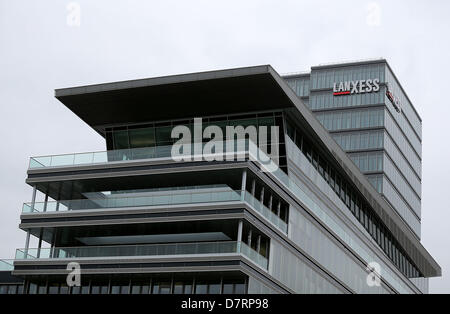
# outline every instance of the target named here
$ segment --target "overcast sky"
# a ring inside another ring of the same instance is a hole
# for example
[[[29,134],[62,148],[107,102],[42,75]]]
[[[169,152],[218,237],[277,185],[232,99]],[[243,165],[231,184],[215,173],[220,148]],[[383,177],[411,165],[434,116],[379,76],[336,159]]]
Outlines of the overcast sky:
[[[15,249],[24,246],[25,233],[18,228],[21,203],[31,201],[32,189],[24,183],[30,156],[103,150],[105,145],[101,137],[92,130],[53,97],[55,88],[261,64],[270,64],[280,73],[309,70],[310,66],[330,62],[383,57],[388,60],[423,120],[423,151],[422,242],[442,267],[444,277],[431,280],[431,292],[450,292],[450,254],[449,250],[450,230],[449,152],[450,120],[449,97],[450,57],[450,0],[361,1],[282,1],[246,0],[114,1],[87,0],[83,1],[48,0],[42,1],[0,0],[0,108],[2,144],[0,158],[0,258],[13,258]]]

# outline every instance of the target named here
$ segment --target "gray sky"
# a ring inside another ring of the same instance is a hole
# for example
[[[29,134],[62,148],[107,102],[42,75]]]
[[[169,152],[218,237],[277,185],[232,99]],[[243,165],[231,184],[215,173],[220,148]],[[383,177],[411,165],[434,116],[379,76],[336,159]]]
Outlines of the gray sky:
[[[79,27],[72,17],[77,8],[68,10],[67,5],[72,1],[56,0],[37,1],[0,0],[0,130],[3,137],[0,158],[0,193],[2,204],[0,212],[0,258],[13,258],[15,248],[24,247],[25,233],[18,228],[21,203],[31,201],[32,190],[24,182],[30,156],[102,150],[106,147],[101,138],[53,97],[54,88],[243,66],[270,64],[280,73],[309,70],[310,66],[329,62],[384,57],[388,60],[423,120],[423,149],[422,242],[443,268],[444,277],[431,280],[431,292],[450,293],[450,278],[447,271],[450,266],[449,240],[450,234],[449,148],[446,143],[450,134],[450,109],[444,92],[449,90],[450,56],[450,0],[344,1],[281,1],[249,0],[129,1],[96,0],[76,1],[80,9]]]

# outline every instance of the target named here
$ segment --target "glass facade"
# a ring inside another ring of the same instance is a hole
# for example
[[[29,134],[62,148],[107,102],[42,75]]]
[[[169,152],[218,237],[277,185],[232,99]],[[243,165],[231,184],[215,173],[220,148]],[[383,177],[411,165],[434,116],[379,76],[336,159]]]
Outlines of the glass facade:
[[[304,76],[298,77],[294,79],[288,79],[286,80],[290,87],[295,91],[298,96],[303,97],[308,97],[310,94],[310,85],[309,87],[310,81],[310,76],[308,75]]]
[[[354,129],[375,128],[379,128],[384,126],[384,108],[365,108],[367,109],[362,109],[342,110],[330,112],[321,112],[316,114],[317,118],[326,129],[330,131],[349,130]]]
[[[314,92],[310,97],[309,105],[310,109],[315,110],[324,110],[345,108],[354,107],[359,107],[373,105],[379,105],[384,103],[384,94],[385,88],[381,86],[381,92],[377,93],[356,94],[349,95],[345,97],[336,97],[328,91],[324,91]]]
[[[401,247],[390,232],[376,215],[371,207],[350,180],[337,168],[332,165],[329,161],[329,157],[321,154],[315,144],[292,123],[287,120],[287,134],[313,166],[340,198],[355,217],[392,261],[400,271],[408,277],[420,277],[418,270],[413,264]],[[372,157],[371,165],[374,169],[380,166],[376,157]],[[367,154],[367,158],[361,158],[367,160],[367,167],[369,167],[369,159]],[[382,162],[382,153],[381,156],[380,162]]]
[[[348,151],[371,150],[379,149],[383,149],[384,145],[384,131],[380,130],[372,130],[374,131],[360,132],[362,131],[356,132],[334,133],[333,132],[332,136],[335,141],[340,145],[343,150]]]
[[[311,220],[307,218],[300,208],[292,208],[290,222],[292,226],[292,231],[289,237],[309,254],[353,291],[360,293],[386,293],[389,291],[384,287],[380,287],[373,289],[366,285],[365,281],[367,276],[366,267],[352,258],[350,254],[344,250],[324,232],[323,228],[318,228]]]
[[[110,128],[106,128],[106,138],[108,150],[139,149],[150,149],[165,146],[169,147],[179,140],[171,137],[171,133],[174,127],[182,125],[188,127],[191,131],[192,137],[194,133],[194,119],[193,119],[171,121],[134,125],[118,126]],[[271,135],[271,126],[279,127],[279,132],[278,136],[279,144],[279,160],[274,160],[279,164],[282,169],[286,170],[286,159],[283,140],[284,140],[283,120],[281,112],[271,112],[267,113],[263,113],[244,115],[223,116],[217,117],[202,117],[202,133],[206,127],[213,125],[221,128],[224,139],[226,139],[226,126],[241,126],[245,128],[249,126],[255,126],[258,131],[260,127],[267,127],[267,135],[266,133],[267,144],[259,145],[259,139],[257,144],[264,152],[270,152],[272,140]],[[206,142],[211,139],[202,138]]]
[[[421,200],[421,175],[422,167],[421,154],[422,150],[421,135],[422,122],[387,63],[381,60],[377,61],[315,67],[311,70],[309,83],[306,75],[296,77],[290,76],[285,79],[298,95],[303,97],[322,125],[328,130],[339,145],[346,151],[375,188],[401,216],[415,234],[420,238]],[[336,96],[333,92],[334,85],[343,82],[379,79],[381,89],[377,92],[361,93],[349,93],[348,95]],[[397,112],[387,96],[387,91],[391,92],[401,103],[401,112]],[[374,175],[374,171],[384,173],[383,177]],[[307,88],[310,93],[298,93]],[[363,149],[365,153],[354,153]]]
[[[381,277],[389,283],[391,287],[400,293],[410,293],[414,290],[410,287],[411,280],[406,279],[391,260],[380,257],[386,254],[382,251],[373,247],[372,241],[363,241],[363,239],[372,239],[372,235],[368,231],[348,208],[347,204],[342,199],[321,175],[319,175],[318,171],[309,161],[306,157],[290,139],[287,139],[287,145],[290,171],[289,180],[305,192],[301,198],[304,205],[296,206],[291,211],[293,216],[298,213],[311,222],[319,221],[322,225],[326,226],[331,233],[331,239],[336,238],[342,243],[346,245],[348,249],[347,254],[359,256],[360,261],[361,260],[367,264],[376,261],[381,267]],[[360,229],[356,231],[343,221],[342,213]],[[314,187],[311,191],[307,182],[312,182],[314,186],[319,188],[319,194]],[[290,238],[294,238],[294,228],[290,228]],[[303,210],[306,204],[310,214]],[[319,228],[325,236],[327,232],[321,228]],[[289,224],[297,224],[292,219]],[[305,227],[307,233],[308,231],[308,222]],[[331,200],[333,205],[326,201],[327,199]],[[308,217],[313,212],[313,218]],[[323,256],[324,260],[330,256]],[[340,214],[335,214],[336,209]],[[320,260],[318,257],[314,256],[315,259]],[[316,252],[321,250],[317,247]],[[294,209],[298,209],[297,213]]]
[[[422,122],[416,111],[411,103],[409,99],[403,90],[395,76],[388,66],[386,69],[386,81],[389,85],[389,88],[397,98],[399,98],[401,105],[402,113],[401,115],[393,114],[394,117],[400,121],[399,125],[407,127],[421,140],[422,138]],[[392,111],[392,106],[387,107]]]
[[[23,284],[0,284],[0,294],[23,294]]]
[[[317,270],[312,267],[283,245],[277,241],[271,241],[271,259],[270,263],[271,267],[269,271],[273,277],[282,282],[297,293],[304,294],[316,294],[318,293],[333,294],[343,293],[343,291],[336,287]],[[291,271],[286,271],[288,269]]]
[[[131,274],[128,276],[122,276],[118,275],[113,277],[99,276],[95,276],[91,279],[81,282],[81,286],[68,287],[65,282],[33,281],[28,281],[23,285],[0,285],[0,294],[105,294],[246,294],[248,287],[248,277],[242,274],[232,274],[223,276],[211,274],[207,276],[203,274],[194,275],[174,274],[152,276],[141,274]]]
[[[383,83],[385,79],[386,69],[385,64],[362,64],[360,65],[344,65],[337,67],[315,67],[311,72],[311,90],[322,89],[328,89],[333,88],[334,82],[351,81],[373,79],[378,78]]]
[[[179,140],[171,137],[172,129],[176,126],[182,125],[187,126],[193,135],[194,131],[194,120],[186,120],[170,121],[163,123],[144,124],[140,125],[108,128],[106,129],[108,150],[116,150],[132,148],[144,148],[171,145]],[[243,117],[220,117],[216,118],[202,117],[202,131],[210,125],[219,126],[225,138],[226,132],[226,126],[254,126],[258,128],[262,126],[268,127],[267,137],[270,144],[270,126],[283,126],[280,119],[281,114],[276,115],[272,113],[260,114]],[[206,141],[210,139],[203,139]]]
[[[353,153],[349,155],[350,157],[362,172],[383,172],[383,152],[361,152],[359,153]]]

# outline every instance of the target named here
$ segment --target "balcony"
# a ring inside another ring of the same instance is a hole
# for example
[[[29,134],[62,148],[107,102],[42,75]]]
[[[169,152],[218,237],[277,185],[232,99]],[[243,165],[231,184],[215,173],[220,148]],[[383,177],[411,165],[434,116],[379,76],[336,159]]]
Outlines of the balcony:
[[[242,242],[230,241],[224,242],[209,242],[187,243],[154,244],[142,245],[101,246],[91,247],[93,246],[77,247],[55,248],[44,248],[16,249],[16,260],[56,259],[61,260],[66,259],[71,260],[80,258],[117,257],[161,257],[185,255],[204,255],[211,256],[211,254],[242,254],[256,265],[265,270],[268,269],[268,259]]]
[[[74,153],[67,154],[32,157],[30,158],[29,169],[37,169],[51,167],[59,167],[82,166],[115,162],[139,160],[152,159],[167,159],[173,157],[172,152],[174,145],[162,146],[116,150],[94,152]],[[230,154],[245,153],[251,149],[256,152],[258,149],[254,143],[248,140],[239,140],[235,141],[223,141],[223,154]],[[193,143],[189,152],[183,153],[183,157],[193,157],[195,151]],[[202,149],[206,143],[202,143]]]
[[[98,164],[121,161],[146,159],[163,158],[171,157],[171,152],[172,146],[157,146],[159,147],[145,148],[140,148],[119,150],[103,151],[97,152],[79,153],[34,157],[30,158],[29,169],[49,167],[76,166]]]
[[[23,204],[22,213],[27,214],[34,213],[53,212],[84,211],[110,209],[119,208],[136,208],[141,207],[164,206],[191,204],[198,204],[224,202],[234,202],[243,201],[273,225],[286,234],[289,226],[279,217],[248,192],[244,192],[243,198],[241,197],[243,192],[234,190],[228,187],[209,188],[209,189],[199,187],[196,189],[192,189],[185,192],[181,190],[175,190],[149,194],[142,196],[120,196],[116,194],[112,196],[99,199],[66,200],[50,202],[36,202],[33,207],[33,203],[27,203]]]
[[[66,211],[85,210],[108,209],[114,208],[159,206],[168,205],[197,204],[201,203],[222,202],[240,201],[241,197],[241,191],[234,191],[227,187],[217,188],[208,188],[196,187],[185,192],[182,190],[163,191],[151,193],[139,193],[143,196],[127,196],[124,192],[121,197],[119,193],[99,199],[63,200],[56,202],[36,202],[33,207],[33,203],[27,203],[23,204],[22,212],[26,213]]]

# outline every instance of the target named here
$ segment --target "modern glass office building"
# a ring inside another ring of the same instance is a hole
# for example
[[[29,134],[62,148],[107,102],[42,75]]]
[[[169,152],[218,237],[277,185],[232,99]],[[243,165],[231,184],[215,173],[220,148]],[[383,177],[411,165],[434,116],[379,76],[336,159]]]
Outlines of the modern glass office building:
[[[441,269],[420,242],[421,120],[385,60],[312,67],[310,73],[282,77],[270,66],[259,66],[61,89],[55,91],[56,98],[105,138],[106,151],[31,157],[26,181],[33,189],[32,198],[23,205],[20,228],[26,232],[24,248],[17,249],[15,259],[0,263],[0,293],[57,294],[115,294],[208,293],[212,294],[279,293],[428,293],[428,278],[441,275]],[[215,146],[208,156],[196,154],[215,142],[207,135],[212,126],[223,133],[241,126],[243,130],[259,129],[257,142],[249,136]],[[173,158],[173,146],[179,139],[172,136],[176,126],[192,131],[193,139],[201,139],[179,160]],[[81,286],[67,286],[70,262],[80,266]],[[268,154],[278,166],[270,171],[260,157]],[[30,237],[38,239],[36,247],[30,247]],[[210,158],[225,155],[232,158]]]

